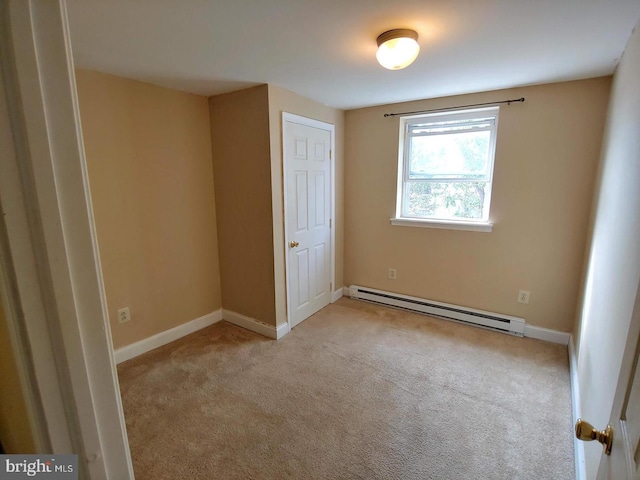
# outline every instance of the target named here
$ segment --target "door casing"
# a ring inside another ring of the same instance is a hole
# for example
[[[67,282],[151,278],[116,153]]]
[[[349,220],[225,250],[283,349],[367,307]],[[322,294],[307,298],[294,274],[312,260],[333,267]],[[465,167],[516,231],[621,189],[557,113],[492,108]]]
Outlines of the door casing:
[[[16,357],[38,453],[78,453],[80,477],[93,480],[111,478],[134,479],[111,340],[87,179],[65,2],[8,0],[0,3],[0,43],[3,79],[0,94],[4,96],[0,117],[0,137],[13,138],[0,153],[0,197],[4,219],[0,241],[1,289],[12,348],[19,353]]]

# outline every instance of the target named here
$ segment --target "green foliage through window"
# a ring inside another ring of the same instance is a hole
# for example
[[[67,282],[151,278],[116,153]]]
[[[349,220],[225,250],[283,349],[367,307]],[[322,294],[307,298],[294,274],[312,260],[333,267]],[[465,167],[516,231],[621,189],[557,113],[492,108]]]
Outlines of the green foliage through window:
[[[407,215],[409,217],[431,217],[481,220],[483,216],[486,182],[449,182],[445,183],[423,182],[412,182],[407,185],[409,193]]]

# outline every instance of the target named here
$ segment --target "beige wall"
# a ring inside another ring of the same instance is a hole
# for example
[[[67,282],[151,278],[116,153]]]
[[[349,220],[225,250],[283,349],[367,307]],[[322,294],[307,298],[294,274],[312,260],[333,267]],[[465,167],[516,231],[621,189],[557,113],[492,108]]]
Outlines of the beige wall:
[[[356,284],[523,317],[529,324],[569,332],[573,325],[594,182],[611,80],[602,78],[429,100],[348,111],[346,115],[345,210],[345,284]],[[525,96],[526,102],[501,107],[498,133],[490,220],[495,224],[492,233],[391,226],[389,220],[395,213],[399,118],[383,118],[384,113],[417,110],[494,101]],[[518,289],[530,290],[531,296],[529,305],[516,303]],[[397,268],[397,280],[387,279],[388,267]]]
[[[284,218],[282,144],[282,113],[286,112],[333,124],[335,128],[335,204],[336,216],[334,220],[335,230],[335,276],[334,291],[343,286],[344,244],[344,123],[345,115],[344,111],[332,108],[278,87],[269,84],[269,118],[271,145],[271,177],[273,185],[272,195],[274,227],[276,304],[278,325],[286,323],[286,293],[285,270]]]
[[[96,72],[80,70],[76,72],[81,117],[95,219],[114,347],[130,344],[217,310],[221,305],[214,195],[207,98]],[[124,325],[117,322],[117,309],[130,307],[132,320]]]
[[[216,188],[216,201],[219,242],[222,299],[224,308],[271,325],[276,325],[273,247],[273,224],[271,200],[268,87],[264,85],[209,98],[214,175]]]
[[[26,406],[15,361],[13,356],[8,327],[4,315],[2,303],[0,298],[0,440],[6,452],[10,454],[35,454],[35,446],[32,435]]]
[[[600,428],[608,423],[628,332],[640,281],[640,139],[638,132],[640,122],[640,23],[629,42],[615,74],[598,178],[598,185],[593,214],[592,238],[585,268],[584,294],[579,304],[575,334],[577,340],[578,368],[582,417]],[[601,446],[585,443],[587,479],[595,479],[602,450]]]

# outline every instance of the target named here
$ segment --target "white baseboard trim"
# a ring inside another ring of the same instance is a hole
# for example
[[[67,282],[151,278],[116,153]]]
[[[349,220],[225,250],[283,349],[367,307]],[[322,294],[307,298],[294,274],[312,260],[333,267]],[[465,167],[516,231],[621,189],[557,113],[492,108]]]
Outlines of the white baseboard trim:
[[[527,337],[547,341],[553,343],[564,345],[568,345],[570,340],[571,334],[569,333],[533,326],[527,324],[524,328],[524,336]]]
[[[291,331],[289,323],[285,323],[277,327],[276,334],[276,339],[279,340]]]
[[[117,365],[147,352],[167,344],[192,333],[209,326],[223,319],[223,311],[220,309],[213,312],[175,327],[134,343],[115,350],[114,354]]]
[[[333,303],[337,301],[342,297],[344,296],[344,287],[342,287],[332,292],[331,297],[331,303]]]
[[[572,401],[573,425],[581,416],[579,381],[577,365],[577,357],[575,347],[574,338],[572,334],[568,345],[570,368],[571,392]],[[586,468],[584,446],[584,442],[578,440],[574,434],[575,480],[586,480]]]
[[[223,319],[228,322],[272,339],[279,339],[286,335],[290,330],[288,322],[278,327],[272,326],[242,314],[225,309],[222,313]]]

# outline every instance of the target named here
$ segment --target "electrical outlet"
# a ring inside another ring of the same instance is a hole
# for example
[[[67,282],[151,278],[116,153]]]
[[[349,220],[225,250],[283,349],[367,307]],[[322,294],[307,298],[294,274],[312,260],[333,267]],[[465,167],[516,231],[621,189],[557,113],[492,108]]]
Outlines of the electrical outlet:
[[[521,290],[519,290],[517,299],[518,303],[528,304],[529,303],[530,293],[529,291]]]
[[[392,268],[389,268],[388,273],[388,278],[393,280],[397,279],[397,273],[396,269]]]
[[[129,306],[124,308],[118,310],[118,317],[119,323],[122,323],[129,322],[131,319]]]

